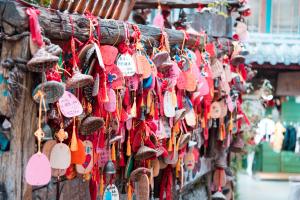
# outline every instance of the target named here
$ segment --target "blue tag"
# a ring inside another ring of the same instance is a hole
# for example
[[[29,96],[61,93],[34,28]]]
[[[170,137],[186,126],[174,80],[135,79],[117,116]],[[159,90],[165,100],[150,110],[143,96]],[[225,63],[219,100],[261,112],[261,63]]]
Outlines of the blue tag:
[[[110,191],[106,191],[104,197],[105,200],[112,200],[112,193]]]
[[[9,94],[8,90],[4,90],[2,93],[3,96],[5,97],[9,96]]]

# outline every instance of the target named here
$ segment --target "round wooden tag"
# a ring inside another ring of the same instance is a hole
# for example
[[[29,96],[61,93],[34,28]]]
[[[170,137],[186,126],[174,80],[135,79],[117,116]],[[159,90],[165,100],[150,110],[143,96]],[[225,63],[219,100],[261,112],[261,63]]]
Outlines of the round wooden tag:
[[[51,168],[50,163],[48,159],[45,154],[39,153],[35,153],[37,154],[32,155],[27,164],[25,171],[25,179],[28,184],[34,186],[40,186],[45,185],[49,183],[51,179]]]
[[[119,193],[117,187],[113,184],[111,184],[107,186],[104,192],[103,199],[104,200],[119,200]]]
[[[66,144],[62,143],[57,143],[53,148],[50,155],[50,164],[52,168],[57,169],[66,169],[70,166],[71,162],[71,152],[69,148]]]
[[[77,151],[71,151],[71,163],[74,164],[83,164],[85,162],[86,152],[85,154],[85,149],[83,143],[80,139],[77,139],[77,144],[78,148]]]
[[[118,67],[121,71],[124,76],[133,76],[136,72],[136,66],[134,61],[131,55],[127,53],[120,55],[117,61],[117,65]]]
[[[93,166],[93,145],[91,141],[85,140],[83,143],[85,149],[86,157],[85,155],[85,160],[83,164],[76,164],[76,171],[80,174],[84,174],[88,173],[92,170]]]

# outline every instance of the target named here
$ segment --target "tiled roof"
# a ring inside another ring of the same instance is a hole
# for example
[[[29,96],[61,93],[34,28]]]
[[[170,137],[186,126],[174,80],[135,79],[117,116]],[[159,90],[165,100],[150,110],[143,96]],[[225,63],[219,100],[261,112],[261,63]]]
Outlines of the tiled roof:
[[[250,38],[248,42],[248,48],[251,53],[247,56],[246,63],[253,63],[255,62],[261,65],[265,63],[269,63],[272,65],[280,64],[289,65],[300,65],[300,35],[276,34],[271,34],[251,33]]]

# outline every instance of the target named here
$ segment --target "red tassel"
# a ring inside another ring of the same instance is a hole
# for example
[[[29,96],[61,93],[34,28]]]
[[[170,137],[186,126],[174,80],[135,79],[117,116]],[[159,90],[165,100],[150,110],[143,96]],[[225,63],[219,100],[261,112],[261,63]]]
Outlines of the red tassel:
[[[172,200],[172,181],[173,183],[172,178],[172,168],[173,167],[169,166],[165,169],[162,179],[160,191],[160,200],[164,200],[164,192],[165,194],[166,192],[166,197],[165,199],[168,200]]]

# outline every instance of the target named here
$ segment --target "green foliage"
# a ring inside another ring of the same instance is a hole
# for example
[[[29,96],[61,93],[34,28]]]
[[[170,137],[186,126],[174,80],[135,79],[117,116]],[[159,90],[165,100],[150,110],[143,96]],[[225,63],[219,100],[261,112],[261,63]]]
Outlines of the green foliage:
[[[48,7],[50,5],[50,1],[52,0],[23,0],[31,4],[33,4],[41,6]]]
[[[211,10],[216,10],[218,15],[221,15],[225,17],[228,17],[228,15],[222,11],[220,11],[222,7],[225,7],[223,6],[227,7],[229,6],[228,2],[226,0],[222,0],[220,1],[216,1],[208,4],[208,8],[213,9]]]

